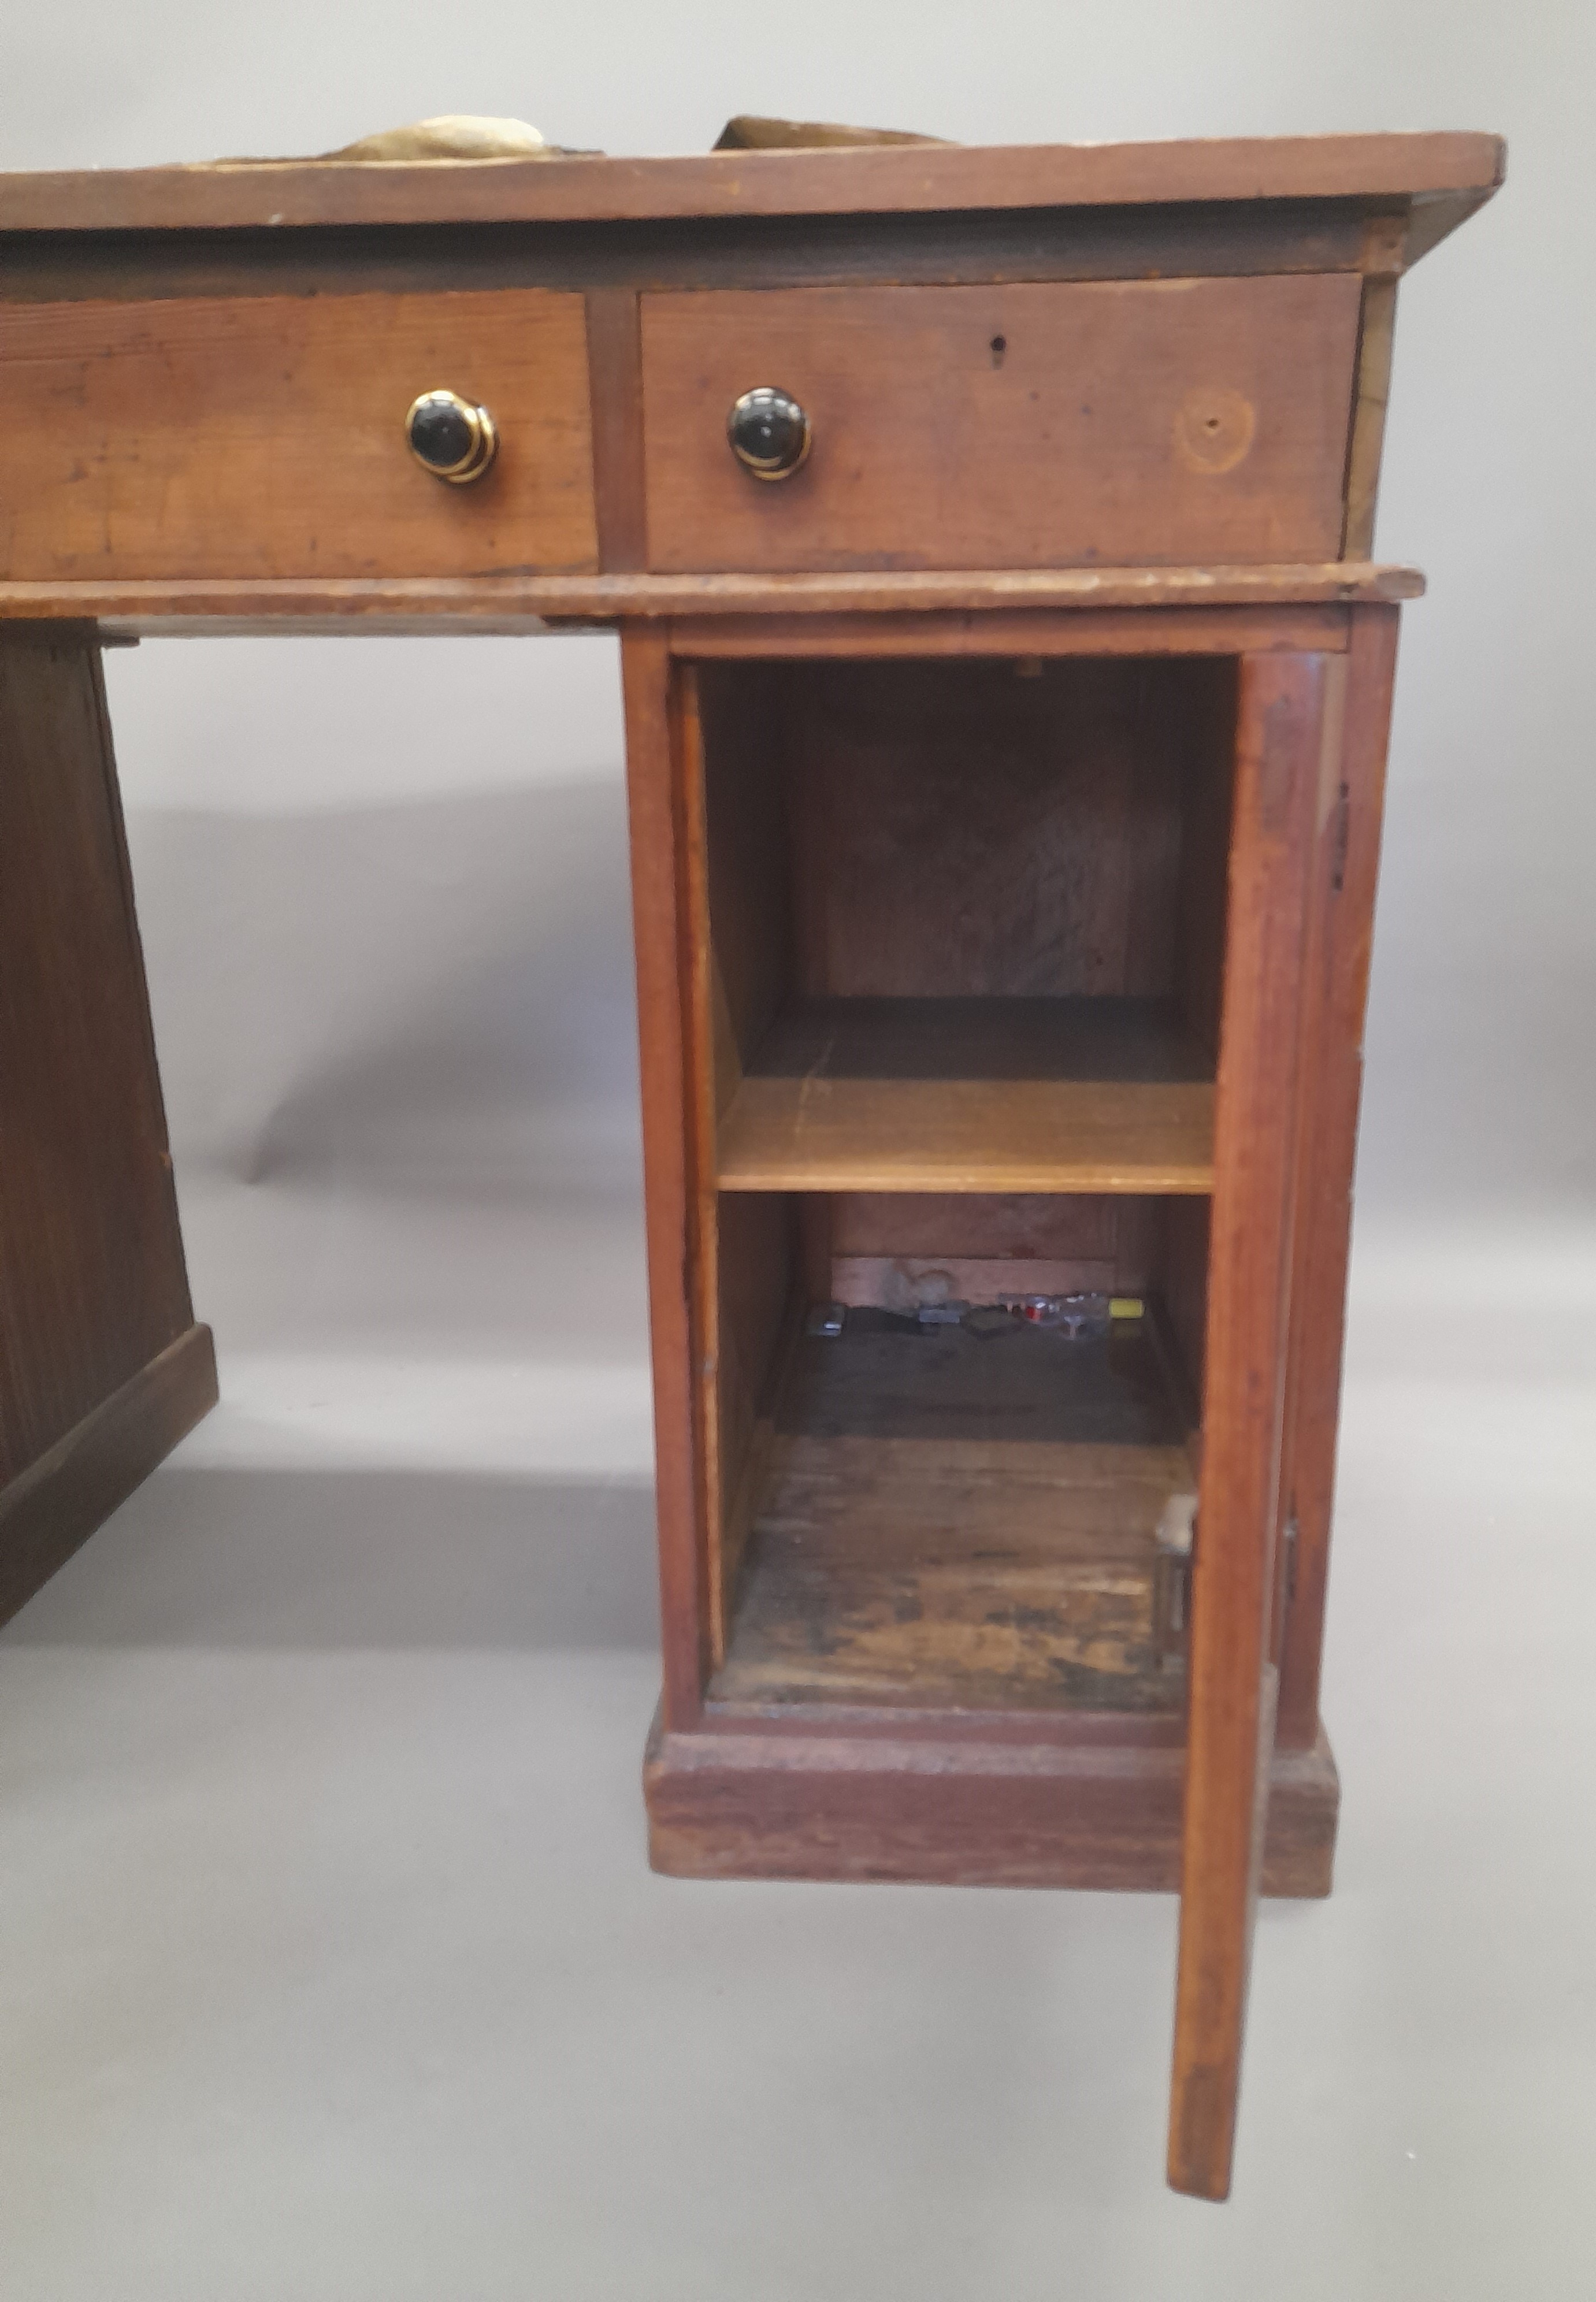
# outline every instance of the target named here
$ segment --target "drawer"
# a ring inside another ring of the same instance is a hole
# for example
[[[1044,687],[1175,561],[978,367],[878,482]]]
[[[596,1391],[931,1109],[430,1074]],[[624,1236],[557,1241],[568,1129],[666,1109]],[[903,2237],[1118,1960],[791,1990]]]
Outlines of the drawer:
[[[580,295],[520,290],[513,292],[325,296],[0,306],[0,571],[13,580],[433,576],[527,569],[585,570],[596,565],[584,310]],[[417,395],[440,387],[486,407],[499,433],[498,454],[483,477],[461,486],[434,477],[408,452],[404,419]]]
[[[661,293],[643,298],[642,340],[650,567],[659,571],[1021,567],[1323,560],[1339,556],[1362,281],[1355,275],[1312,274],[1213,280]],[[812,450],[800,468],[777,483],[754,477],[731,454],[725,426],[732,402],[756,386],[774,386],[800,401],[811,423]]]

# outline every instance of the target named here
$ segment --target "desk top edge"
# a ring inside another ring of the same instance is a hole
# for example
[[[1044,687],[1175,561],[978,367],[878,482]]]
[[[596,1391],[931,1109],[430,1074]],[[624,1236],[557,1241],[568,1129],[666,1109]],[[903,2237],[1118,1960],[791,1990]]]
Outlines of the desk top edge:
[[[0,172],[0,232],[642,221],[750,215],[802,216],[1332,199],[1479,205],[1504,180],[1506,147],[1499,137],[1474,131],[1419,132],[1007,147],[912,145],[630,158],[576,155],[537,160],[361,164],[304,160],[231,162],[132,169]]]
[[[1351,561],[1314,565],[910,573],[670,576],[639,574],[426,578],[114,581],[101,583],[0,583],[0,630],[47,632],[52,626],[97,623],[127,634],[213,629],[347,632],[447,629],[478,632],[690,618],[880,618],[930,614],[974,619],[1007,612],[1078,613],[1089,618],[1105,610],[1248,610],[1400,603],[1423,596],[1425,579],[1410,566]]]

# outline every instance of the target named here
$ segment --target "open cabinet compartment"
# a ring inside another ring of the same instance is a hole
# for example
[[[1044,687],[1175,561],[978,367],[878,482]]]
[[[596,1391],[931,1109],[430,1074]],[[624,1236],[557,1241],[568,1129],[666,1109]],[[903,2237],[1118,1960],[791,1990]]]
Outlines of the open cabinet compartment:
[[[1171,1502],[1197,1484],[1216,1055],[1236,703],[1233,659],[717,661],[685,673],[690,867],[701,1072],[697,1081],[701,1472],[709,1549],[710,1706],[1179,1713],[1182,1699],[1180,1566],[1157,1538]],[[1080,1340],[1020,1323],[982,1337],[963,1324],[921,1328],[912,1306],[925,1291],[974,1304],[1088,1292],[1115,1300],[1108,1332]],[[845,1306],[840,1338],[806,1334],[811,1306]]]

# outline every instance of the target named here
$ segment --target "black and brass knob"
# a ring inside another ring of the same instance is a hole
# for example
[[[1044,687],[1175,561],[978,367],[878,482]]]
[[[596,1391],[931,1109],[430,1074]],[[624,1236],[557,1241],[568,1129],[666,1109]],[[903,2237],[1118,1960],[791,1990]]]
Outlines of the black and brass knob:
[[[773,387],[759,387],[744,393],[732,405],[727,420],[727,435],[732,450],[743,466],[759,480],[774,481],[788,478],[806,461],[813,441],[811,422],[803,407],[788,394]]]
[[[414,456],[433,475],[456,485],[480,479],[492,463],[498,447],[498,435],[489,410],[449,390],[438,389],[424,392],[412,403],[406,418],[406,439]]]

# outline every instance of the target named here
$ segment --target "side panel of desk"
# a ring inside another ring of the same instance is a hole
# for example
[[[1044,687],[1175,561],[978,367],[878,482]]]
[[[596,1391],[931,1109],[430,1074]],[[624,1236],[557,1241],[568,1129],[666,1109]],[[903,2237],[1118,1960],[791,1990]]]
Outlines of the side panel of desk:
[[[193,1323],[97,644],[85,633],[0,625],[0,1620],[21,1606],[215,1401],[215,1372],[209,1331]]]

